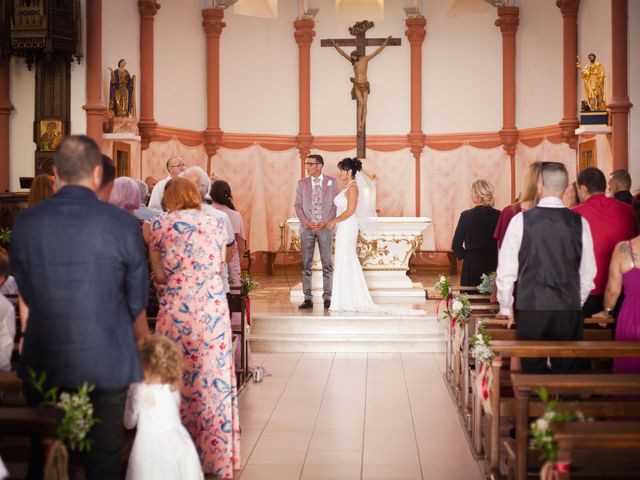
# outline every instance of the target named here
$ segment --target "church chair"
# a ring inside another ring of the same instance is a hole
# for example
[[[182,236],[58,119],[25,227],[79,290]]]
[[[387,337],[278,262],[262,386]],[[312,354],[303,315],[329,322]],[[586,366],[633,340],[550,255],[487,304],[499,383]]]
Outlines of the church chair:
[[[243,387],[250,377],[248,365],[248,326],[246,320],[246,298],[238,291],[234,291],[227,295],[229,305],[230,315],[236,313],[240,313],[240,325],[232,325],[232,335],[238,340],[240,351],[240,369],[236,369],[237,384],[239,390]],[[235,348],[234,350],[234,363],[235,361]]]

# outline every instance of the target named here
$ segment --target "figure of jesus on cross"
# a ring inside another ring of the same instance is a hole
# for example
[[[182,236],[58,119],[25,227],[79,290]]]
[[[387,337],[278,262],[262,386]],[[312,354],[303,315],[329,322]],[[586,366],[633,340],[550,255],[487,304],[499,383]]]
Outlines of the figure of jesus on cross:
[[[373,26],[373,22],[367,21],[362,21],[349,28],[349,31],[356,39],[330,39],[321,41],[321,47],[332,46],[348,61],[352,64],[355,76],[350,79],[353,84],[351,92],[352,99],[357,100],[357,158],[365,158],[366,152],[365,131],[368,96],[370,92],[370,85],[367,76],[367,70],[368,62],[382,51],[387,45],[400,45],[400,39],[394,39],[390,36],[385,39],[367,39],[365,35],[367,30]],[[380,45],[372,54],[366,56],[365,47]],[[338,46],[355,46],[357,49],[348,54]]]

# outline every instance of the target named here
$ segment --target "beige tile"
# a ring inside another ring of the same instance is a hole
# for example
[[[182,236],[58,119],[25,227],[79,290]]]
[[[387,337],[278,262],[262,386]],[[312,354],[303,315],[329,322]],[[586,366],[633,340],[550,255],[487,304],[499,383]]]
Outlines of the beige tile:
[[[356,464],[360,467],[362,460],[362,451],[359,449],[355,449],[351,450],[342,448],[338,449],[334,448],[319,449],[312,446],[308,452],[305,461],[305,465],[313,464],[332,465],[345,465]]]
[[[358,463],[348,464],[336,464],[332,463],[326,464],[305,464],[301,478],[303,480],[359,480],[361,473],[361,466],[359,462]]]
[[[362,480],[422,480],[422,475],[419,464],[405,464],[401,463],[395,464],[369,464],[365,463],[363,466],[363,471]],[[447,477],[442,477],[442,479],[451,480]]]
[[[247,465],[241,473],[240,480],[298,480],[302,469],[302,465],[266,464],[255,464],[251,465]]]

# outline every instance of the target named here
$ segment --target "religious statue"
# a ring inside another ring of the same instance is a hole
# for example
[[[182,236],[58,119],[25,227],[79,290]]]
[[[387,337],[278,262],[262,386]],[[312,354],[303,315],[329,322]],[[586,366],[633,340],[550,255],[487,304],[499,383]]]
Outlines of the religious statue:
[[[110,82],[110,87],[109,110],[115,117],[136,117],[135,104],[135,75],[131,76],[125,68],[126,64],[126,60],[122,59],[118,63],[118,67],[115,71],[109,68],[111,73]]]
[[[357,100],[357,130],[361,132],[364,130],[367,108],[367,101],[370,90],[370,85],[367,79],[367,68],[368,62],[382,51],[388,44],[392,36],[388,36],[385,40],[374,52],[369,55],[360,54],[357,50],[353,50],[349,56],[336,44],[335,40],[331,40],[332,46],[348,61],[352,64],[355,77],[349,78],[353,84],[351,92],[352,99]]]
[[[581,73],[584,84],[585,96],[585,103],[584,101],[582,111],[606,111],[605,96],[605,71],[603,66],[600,62],[596,60],[596,55],[593,53],[588,54],[589,62],[583,69],[578,58],[576,68],[581,69]]]

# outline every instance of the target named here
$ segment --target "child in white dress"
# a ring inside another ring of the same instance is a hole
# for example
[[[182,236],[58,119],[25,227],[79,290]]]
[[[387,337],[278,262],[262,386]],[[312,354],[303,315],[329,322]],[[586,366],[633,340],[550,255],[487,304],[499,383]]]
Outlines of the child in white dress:
[[[156,480],[165,478],[179,480],[200,480],[204,478],[196,448],[189,434],[182,424],[179,410],[180,404],[179,386],[182,379],[182,354],[173,340],[160,335],[152,335],[140,343],[140,352],[144,375],[144,382],[130,385],[127,399],[124,420],[125,428],[138,428],[130,456],[126,480]]]

